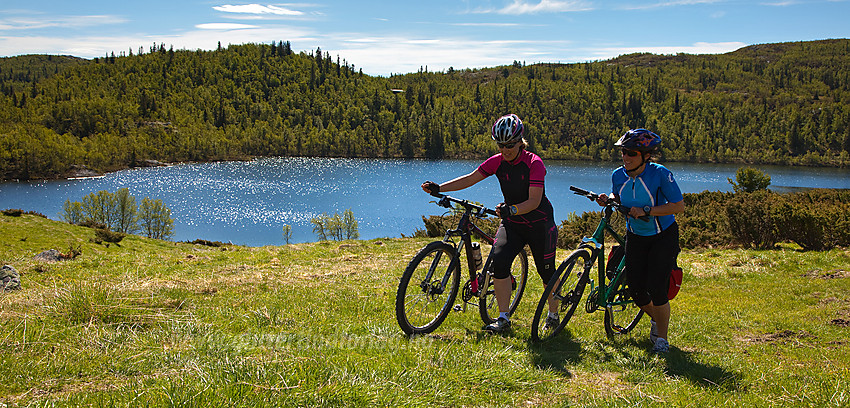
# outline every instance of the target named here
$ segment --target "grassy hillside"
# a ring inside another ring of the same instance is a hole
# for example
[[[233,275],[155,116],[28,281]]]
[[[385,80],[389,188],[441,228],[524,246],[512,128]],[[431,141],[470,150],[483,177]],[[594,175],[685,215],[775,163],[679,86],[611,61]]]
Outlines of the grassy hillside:
[[[673,303],[672,351],[666,358],[649,354],[648,321],[633,335],[613,342],[605,339],[601,314],[577,315],[568,332],[549,345],[529,344],[531,307],[540,291],[536,278],[517,314],[513,332],[503,337],[482,334],[477,310],[452,314],[434,335],[407,339],[396,326],[393,308],[397,280],[407,261],[428,240],[404,239],[336,242],[253,248],[229,246],[218,248],[129,237],[109,247],[93,243],[94,231],[30,215],[12,217],[0,215],[0,262],[14,266],[22,275],[23,290],[0,294],[0,405],[117,406],[131,405],[208,406],[638,406],[850,406],[850,251],[841,248],[825,252],[718,250],[683,253],[679,260],[686,270],[684,289]],[[33,261],[33,254],[50,249],[80,249],[77,259],[55,263]]]

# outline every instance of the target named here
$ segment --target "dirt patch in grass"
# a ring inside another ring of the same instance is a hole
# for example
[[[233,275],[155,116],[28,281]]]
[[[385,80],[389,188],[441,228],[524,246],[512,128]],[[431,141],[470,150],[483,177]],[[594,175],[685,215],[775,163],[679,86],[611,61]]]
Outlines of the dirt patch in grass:
[[[825,271],[818,269],[814,269],[806,272],[803,276],[811,278],[827,279],[846,278],[850,277],[850,271],[842,269],[836,269]]]
[[[837,318],[830,321],[830,324],[835,325],[841,327],[850,327],[850,319],[846,318]]]
[[[741,341],[748,343],[764,344],[765,343],[799,343],[803,340],[808,339],[815,339],[816,336],[803,330],[798,331],[784,330],[779,332],[762,334],[745,337]]]

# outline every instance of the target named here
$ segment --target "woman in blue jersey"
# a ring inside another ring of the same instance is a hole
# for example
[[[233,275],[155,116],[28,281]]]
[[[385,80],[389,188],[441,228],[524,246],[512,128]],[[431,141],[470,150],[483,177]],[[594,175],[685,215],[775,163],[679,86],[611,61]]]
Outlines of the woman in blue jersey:
[[[664,166],[651,162],[652,154],[656,152],[661,142],[660,136],[644,128],[627,131],[614,145],[622,148],[623,165],[612,173],[613,199],[630,208],[627,226],[625,253],[628,286],[635,303],[651,317],[650,339],[653,344],[653,352],[665,353],[669,350],[668,336],[670,305],[667,297],[670,272],[675,265],[679,249],[679,231],[674,214],[681,213],[685,208],[682,194],[671,172]],[[608,199],[607,194],[601,194],[597,202],[603,206]],[[642,220],[637,217],[649,215],[649,220]]]
[[[489,332],[503,332],[510,329],[509,303],[512,286],[510,278],[510,268],[514,259],[526,244],[530,246],[537,270],[546,285],[555,269],[555,255],[557,239],[557,230],[554,220],[552,205],[546,197],[544,188],[545,166],[538,156],[526,150],[528,145],[523,136],[524,127],[520,119],[512,113],[498,119],[492,127],[490,136],[498,145],[500,153],[489,158],[471,173],[441,184],[427,181],[420,186],[424,191],[432,194],[465,189],[492,175],[497,176],[505,200],[495,208],[502,220],[495,237],[495,242],[491,251],[491,267],[494,277],[494,288],[501,316],[495,322],[483,328]],[[558,324],[557,304],[550,299],[550,312],[546,325]]]

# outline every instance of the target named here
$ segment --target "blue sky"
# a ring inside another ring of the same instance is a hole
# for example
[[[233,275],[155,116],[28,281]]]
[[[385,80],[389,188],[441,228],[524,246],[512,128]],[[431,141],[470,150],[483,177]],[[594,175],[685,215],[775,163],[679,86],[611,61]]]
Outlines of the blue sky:
[[[650,52],[660,54],[691,53],[723,53],[754,44],[850,37],[850,0],[775,0],[753,1],[719,0],[577,0],[450,0],[384,1],[317,0],[300,3],[237,2],[225,0],[96,0],[3,0],[0,4],[0,57],[27,54],[59,54],[90,58],[149,48],[154,42],[178,49],[214,49],[218,44],[267,43],[288,39],[296,51],[321,48],[372,75],[414,72],[425,66],[431,71],[499,66],[521,61],[529,64],[540,62],[579,62],[601,60],[632,52]]]

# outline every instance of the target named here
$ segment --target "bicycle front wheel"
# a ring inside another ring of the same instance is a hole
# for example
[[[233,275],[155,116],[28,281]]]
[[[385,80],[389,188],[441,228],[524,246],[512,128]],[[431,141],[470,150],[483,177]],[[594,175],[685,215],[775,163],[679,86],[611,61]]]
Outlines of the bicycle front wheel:
[[[592,255],[588,249],[578,249],[573,252],[561,264],[547,285],[536,309],[532,322],[531,339],[536,342],[548,340],[560,333],[570,320],[581,301],[582,295],[589,277]],[[550,296],[557,305],[560,320],[557,324],[547,323]]]
[[[644,313],[632,300],[627,288],[625,276],[626,270],[623,270],[611,283],[615,289],[610,291],[607,297],[604,318],[604,325],[608,339],[614,339],[617,335],[626,334],[635,328],[640,320]]]
[[[445,319],[451,310],[458,292],[460,276],[460,267],[454,247],[442,241],[435,241],[423,248],[410,262],[400,280],[396,300],[396,315],[399,326],[407,335],[430,333],[438,327]]]
[[[511,277],[515,285],[512,291],[510,300],[509,313],[512,317],[519,304],[525,289],[528,275],[528,257],[524,248],[515,258],[511,267]],[[486,325],[495,322],[499,315],[499,310],[494,291],[493,279],[491,278],[486,288],[486,292],[484,297],[479,297],[479,310],[481,318]]]

